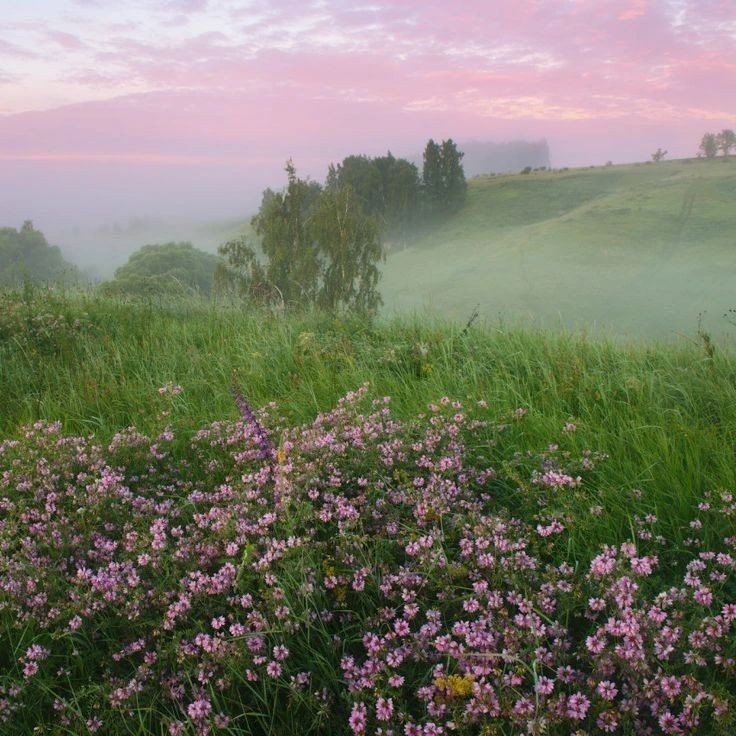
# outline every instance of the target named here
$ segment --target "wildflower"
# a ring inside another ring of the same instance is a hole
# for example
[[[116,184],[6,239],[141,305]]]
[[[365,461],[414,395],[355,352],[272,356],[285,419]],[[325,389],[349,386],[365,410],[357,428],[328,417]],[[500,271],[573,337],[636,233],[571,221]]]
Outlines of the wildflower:
[[[387,698],[379,697],[376,702],[376,718],[381,721],[388,721],[392,717],[394,708],[392,698]]]
[[[209,716],[212,710],[211,704],[208,699],[201,698],[191,703],[190,704],[187,709],[188,716],[193,720],[204,720]]]
[[[604,700],[608,700],[610,701],[614,699],[618,693],[618,690],[614,683],[610,681],[602,681],[597,685],[596,689],[598,693]]]
[[[267,435],[266,431],[261,424],[250,406],[234,383],[231,387],[232,394],[244,420],[250,425],[254,432],[259,449],[261,459],[275,460],[276,456],[274,447]]]
[[[274,679],[278,677],[282,674],[282,666],[276,661],[270,661],[266,667],[266,671],[269,676]]]
[[[569,696],[567,703],[567,715],[574,720],[582,720],[585,718],[591,703],[586,696],[579,692]]]
[[[366,706],[362,703],[354,703],[349,719],[349,725],[354,736],[360,736],[365,733],[366,726],[367,710]]]

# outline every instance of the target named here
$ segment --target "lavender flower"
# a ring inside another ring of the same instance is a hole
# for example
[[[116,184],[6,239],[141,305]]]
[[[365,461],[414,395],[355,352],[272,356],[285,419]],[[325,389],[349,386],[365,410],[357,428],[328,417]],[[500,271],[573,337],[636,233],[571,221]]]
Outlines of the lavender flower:
[[[276,457],[275,449],[265,429],[259,421],[255,413],[234,382],[231,386],[231,392],[238,407],[244,421],[251,427],[259,449],[261,459],[273,462]]]

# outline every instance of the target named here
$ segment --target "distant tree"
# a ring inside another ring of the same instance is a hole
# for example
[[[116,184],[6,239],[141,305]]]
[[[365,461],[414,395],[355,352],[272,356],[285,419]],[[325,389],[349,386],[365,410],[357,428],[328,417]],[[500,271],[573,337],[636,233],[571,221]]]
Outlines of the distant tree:
[[[345,186],[351,186],[365,214],[378,218],[384,222],[386,231],[391,235],[402,235],[417,220],[420,198],[420,181],[417,167],[406,159],[396,158],[389,151],[385,156],[370,158],[366,156],[348,156],[339,165],[330,165],[325,188],[332,189]]]
[[[351,186],[364,211],[367,215],[383,217],[386,207],[384,188],[381,171],[374,160],[364,155],[353,155],[346,157],[338,166],[332,166],[328,174],[327,187]]]
[[[731,129],[724,129],[718,134],[717,139],[718,148],[722,151],[724,156],[729,156],[731,149],[736,148],[736,133]]]
[[[445,140],[439,145],[431,138],[426,145],[423,157],[423,171],[422,175],[424,194],[430,209],[442,211],[451,211],[458,208],[464,203],[467,192],[467,184],[462,164],[463,153],[459,151],[456,144],[450,139]]]
[[[441,147],[431,138],[427,143],[423,155],[422,183],[424,195],[427,202],[431,208],[437,208],[441,206],[444,198],[444,189],[442,177]]]
[[[699,149],[699,155],[708,158],[715,158],[717,155],[719,147],[718,142],[718,136],[713,133],[705,133],[702,138]]]
[[[218,260],[216,256],[198,249],[188,242],[172,242],[163,244],[153,244],[144,246],[132,254],[124,265],[117,269],[113,279],[100,285],[104,293],[131,296],[178,295],[195,293],[210,295],[213,287],[214,273]]]
[[[380,274],[376,266],[382,255],[380,219],[366,214],[352,185],[340,183],[338,167],[331,167],[326,187],[297,177],[293,164],[289,161],[286,168],[288,182],[284,192],[265,192],[260,210],[252,220],[254,231],[260,239],[260,254],[245,237],[224,244],[219,250],[223,260],[216,273],[217,287],[268,304],[279,303],[286,307],[317,305],[330,310],[346,309],[374,310],[381,302],[376,287]],[[352,161],[349,166],[352,173],[367,171],[362,161]]]
[[[386,156],[374,158],[374,165],[380,174],[382,191],[383,205],[381,215],[390,234],[405,235],[407,230],[413,226],[419,215],[421,188],[419,173],[416,165],[405,159],[394,157],[389,151]]]
[[[658,162],[662,161],[665,157],[669,151],[658,148],[655,152],[651,154],[651,158],[653,162]]]
[[[65,260],[59,248],[55,246],[50,246],[42,232],[34,228],[33,223],[27,219],[19,229],[6,227],[0,229],[0,285],[11,286],[19,285],[27,280],[33,282],[57,282],[63,279],[79,280],[79,273],[75,266]]]
[[[465,201],[467,194],[467,185],[462,164],[464,154],[458,150],[457,145],[450,138],[442,142],[441,151],[441,168],[445,194],[445,206],[452,210],[459,208]]]

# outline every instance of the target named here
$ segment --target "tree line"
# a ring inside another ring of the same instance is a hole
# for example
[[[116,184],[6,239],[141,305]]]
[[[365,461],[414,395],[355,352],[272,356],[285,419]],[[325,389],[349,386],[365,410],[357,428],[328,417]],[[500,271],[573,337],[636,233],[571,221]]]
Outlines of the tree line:
[[[402,238],[419,225],[454,212],[464,204],[467,188],[462,162],[463,154],[451,139],[436,142],[429,139],[424,151],[422,171],[411,161],[391,155],[372,157],[354,154],[329,167],[324,184],[299,177],[291,160],[286,164],[286,186],[281,190],[265,189],[258,212],[251,219],[252,233],[227,242],[218,249],[219,257],[196,249],[191,243],[169,243],[143,246],[116,270],[114,277],[100,286],[109,295],[143,297],[197,293],[208,296],[216,292],[244,297],[259,304],[292,307],[315,306],[329,310],[375,311],[382,301],[377,287],[381,275],[378,267],[388,240]],[[0,285],[16,285],[25,281],[54,282],[65,272],[80,275],[29,221],[19,229],[0,228]]]
[[[76,267],[64,259],[59,247],[49,245],[43,233],[35,228],[29,219],[18,229],[7,227],[0,228],[0,286],[17,286],[27,280],[34,281],[58,281],[65,277],[72,281],[79,277]]]
[[[259,210],[250,222],[256,238],[243,236],[224,244],[219,250],[222,259],[215,272],[215,287],[222,291],[251,299],[262,304],[278,304],[289,307],[314,305],[329,310],[343,309],[373,312],[382,304],[377,286],[381,275],[378,265],[384,254],[383,239],[403,236],[423,218],[447,215],[462,206],[466,198],[467,186],[462,165],[463,154],[451,139],[438,143],[430,139],[425,147],[421,177],[415,164],[390,154],[373,158],[361,155],[353,155],[330,167],[324,184],[298,177],[292,161],[286,164],[287,186],[281,191],[265,190]]]
[[[720,151],[723,156],[729,156],[731,151],[736,148],[736,133],[731,129],[725,129],[718,133],[707,132],[703,136],[699,148],[698,156],[708,158],[715,158]]]

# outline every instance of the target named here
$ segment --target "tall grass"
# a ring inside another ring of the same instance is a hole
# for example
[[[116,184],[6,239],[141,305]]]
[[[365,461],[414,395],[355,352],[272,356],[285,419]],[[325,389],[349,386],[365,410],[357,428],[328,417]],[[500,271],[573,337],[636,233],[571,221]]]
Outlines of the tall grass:
[[[446,322],[419,317],[375,321],[317,313],[279,314],[196,300],[127,303],[88,292],[32,291],[0,293],[0,724],[2,733],[222,734],[379,733],[392,717],[403,734],[429,734],[411,721],[457,718],[462,733],[566,733],[585,722],[587,732],[643,732],[628,712],[632,706],[659,733],[706,733],[704,720],[730,734],[726,705],[733,700],[734,550],[734,434],[736,427],[736,359],[702,332],[680,345],[608,342],[576,334]],[[500,710],[476,722],[464,716],[483,704],[489,687],[499,696]],[[262,422],[251,409],[274,401]],[[133,424],[149,436],[120,431]],[[695,719],[681,731],[676,719]],[[381,728],[364,730],[366,717]]]
[[[41,292],[34,294],[5,294],[0,322],[0,436],[15,435],[22,425],[39,419],[60,420],[68,432],[94,433],[104,440],[129,424],[150,433],[168,422],[183,437],[208,422],[238,414],[229,390],[233,376],[250,402],[257,406],[274,400],[289,421],[304,422],[332,406],[339,397],[368,381],[374,394],[390,396],[397,416],[411,417],[442,396],[485,399],[501,417],[521,407],[528,410],[527,419],[509,434],[519,451],[538,451],[555,441],[576,452],[587,448],[607,454],[588,502],[606,508],[599,521],[595,516],[573,533],[574,544],[591,545],[625,539],[631,535],[631,517],[637,510],[633,489],[640,489],[646,509],[656,508],[669,527],[670,539],[681,539],[683,522],[708,489],[736,487],[736,467],[733,456],[736,433],[736,360],[717,348],[712,356],[688,341],[680,345],[636,344],[622,345],[568,333],[557,334],[483,325],[470,327],[418,317],[372,322],[355,317],[338,318],[317,313],[286,316],[249,310],[240,305],[207,303],[194,300],[148,303],[126,303],[88,293]],[[157,392],[165,384],[181,385],[180,395]],[[566,421],[576,423],[577,431],[566,435],[561,430]]]

